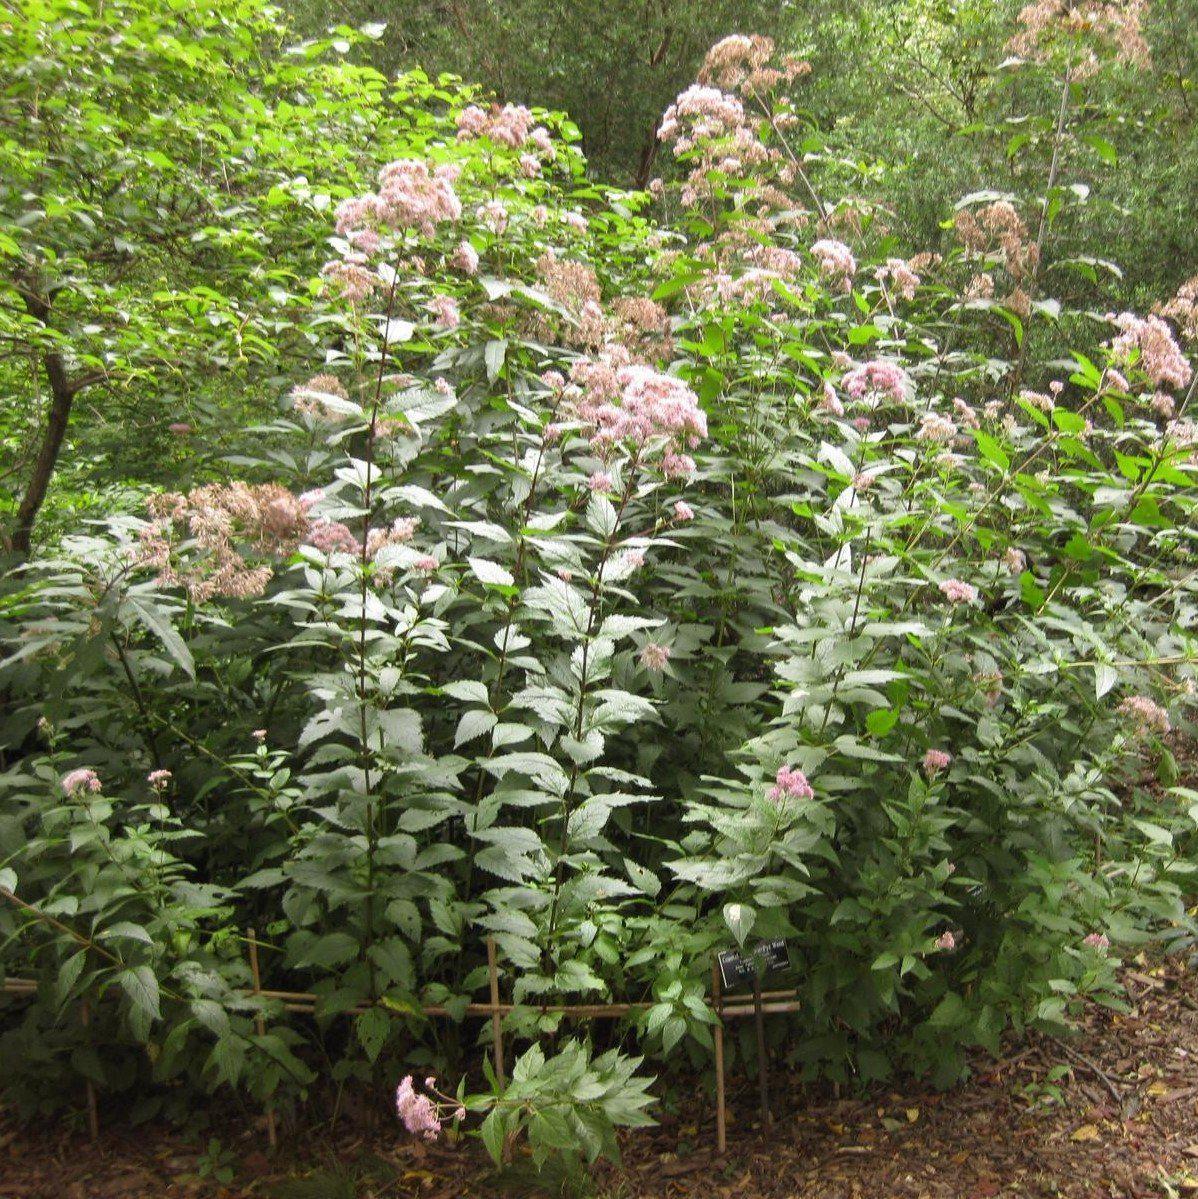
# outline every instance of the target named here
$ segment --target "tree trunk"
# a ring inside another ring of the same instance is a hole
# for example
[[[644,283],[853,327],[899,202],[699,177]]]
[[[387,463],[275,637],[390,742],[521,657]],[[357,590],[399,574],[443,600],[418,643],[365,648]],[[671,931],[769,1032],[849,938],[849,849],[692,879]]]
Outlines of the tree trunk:
[[[651,179],[659,145],[658,134],[658,122],[655,121],[643,144],[638,164],[635,181],[638,188],[643,189],[647,187]]]
[[[643,144],[636,173],[636,186],[642,189],[648,186],[659,146],[658,132],[660,123],[658,119],[654,119]],[[661,41],[649,58],[649,68],[656,68],[663,62],[669,50],[672,40],[673,28],[667,28]]]
[[[42,361],[50,391],[51,402],[47,421],[30,478],[16,512],[9,548],[25,559],[30,554],[35,523],[46,496],[67,430],[74,398],[79,391],[104,378],[103,373],[92,373],[71,378],[60,350],[51,348],[44,355]],[[49,327],[52,300],[42,294],[36,286],[22,286],[18,283],[27,311],[44,326]]]
[[[78,388],[71,384],[60,354],[56,351],[46,354],[43,362],[50,388],[51,401],[48,418],[31,476],[17,510],[11,541],[12,549],[23,558],[28,557],[31,549],[33,531],[37,516],[44,501],[68,426],[74,396]]]

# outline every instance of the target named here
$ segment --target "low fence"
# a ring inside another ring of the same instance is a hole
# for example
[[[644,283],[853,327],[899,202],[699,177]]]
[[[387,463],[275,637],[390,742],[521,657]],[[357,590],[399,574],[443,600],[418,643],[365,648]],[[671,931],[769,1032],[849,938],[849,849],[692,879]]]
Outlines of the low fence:
[[[721,1155],[726,1149],[726,1102],[724,1048],[724,1023],[729,1020],[751,1017],[756,1021],[761,1112],[766,1121],[770,1120],[763,1020],[766,1015],[792,1013],[801,1009],[794,990],[762,991],[759,978],[752,993],[723,993],[718,965],[713,958],[708,1006],[713,1014],[716,1142]],[[419,1009],[423,1017],[460,1020],[467,1017],[490,1018],[492,1033],[492,1050],[495,1073],[501,1087],[506,1079],[503,1018],[514,1011],[561,1015],[571,1020],[621,1020],[656,1005],[647,1001],[581,1004],[504,1003],[500,996],[498,956],[494,939],[486,938],[490,1002],[473,1002],[452,1011],[436,1004]],[[313,993],[262,988],[258,957],[259,941],[251,928],[246,937],[253,989],[236,992],[279,1003],[284,1011],[315,1015],[319,997]],[[37,991],[38,980],[15,977],[4,979],[0,992],[15,997],[30,996]],[[94,1083],[85,1080],[89,1132],[94,1141],[99,1135],[98,1106]],[[268,1140],[271,1148],[277,1147],[277,1124],[272,1106],[265,1111]],[[341,1010],[337,1015],[357,1015],[382,1004],[361,1004]],[[86,999],[80,1005],[80,1023],[86,1028],[91,1026],[91,1007]],[[258,1035],[265,1033],[264,1018],[260,1012],[255,1018]]]

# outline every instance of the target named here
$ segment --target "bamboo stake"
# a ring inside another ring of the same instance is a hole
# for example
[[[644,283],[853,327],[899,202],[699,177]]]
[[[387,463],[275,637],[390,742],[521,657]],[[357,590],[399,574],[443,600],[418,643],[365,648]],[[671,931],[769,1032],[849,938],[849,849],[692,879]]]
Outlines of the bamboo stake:
[[[89,1133],[92,1143],[96,1143],[99,1138],[98,1109],[96,1094],[94,1085],[89,1077],[85,1081],[85,1087]],[[80,1014],[81,1026],[86,1029],[90,1027],[90,1004],[85,998],[81,1001]]]
[[[505,1087],[505,1077],[502,1035],[502,1018],[499,1000],[499,989],[496,946],[493,937],[488,936],[486,942],[490,991],[494,1062],[497,1081],[501,1090]]]
[[[714,1031],[716,1086],[717,1147],[720,1155],[726,1153],[726,1122],[723,1023],[724,1016],[722,1011],[721,988],[717,959],[713,956],[712,965],[712,1002],[716,1017],[716,1023]]]
[[[262,996],[261,981],[258,954],[258,946],[254,928],[248,929],[248,950],[255,996]],[[269,1148],[273,1153],[277,1148],[277,1128],[273,1104],[268,1100],[265,1106],[265,1114]],[[265,1021],[260,1009],[255,1017],[255,1025],[257,1033],[260,1038],[265,1036]]]
[[[769,1088],[764,1026],[764,1015],[760,984],[760,967],[755,976],[754,1002],[753,1009],[755,1021],[756,1040],[758,1061],[759,1106],[761,1116],[766,1126],[772,1125],[773,1120],[769,1104]]]

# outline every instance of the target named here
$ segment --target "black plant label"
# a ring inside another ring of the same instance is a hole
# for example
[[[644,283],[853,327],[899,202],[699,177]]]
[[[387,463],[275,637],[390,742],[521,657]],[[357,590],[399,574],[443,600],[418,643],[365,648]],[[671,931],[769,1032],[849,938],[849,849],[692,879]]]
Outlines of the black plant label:
[[[738,985],[752,982],[755,977],[768,975],[786,969],[789,965],[789,957],[784,940],[778,939],[758,944],[752,951],[725,950],[718,953],[717,958],[723,987],[728,990]]]

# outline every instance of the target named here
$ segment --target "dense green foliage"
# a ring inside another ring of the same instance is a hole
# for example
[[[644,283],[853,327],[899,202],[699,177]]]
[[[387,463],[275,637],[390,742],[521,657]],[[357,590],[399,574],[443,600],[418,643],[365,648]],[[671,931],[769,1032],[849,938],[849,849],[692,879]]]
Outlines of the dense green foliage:
[[[457,1114],[501,1161],[526,1133],[537,1163],[562,1158],[569,1178],[649,1117],[648,1058],[662,1093],[710,1052],[709,967],[714,948],[785,937],[802,1011],[771,1024],[772,1047],[805,1078],[867,1083],[912,1069],[950,1086],[1007,1032],[1066,1029],[1088,998],[1118,1005],[1117,953],[1190,941],[1198,795],[1179,783],[1175,738],[1192,733],[1198,677],[1195,378],[1184,352],[1198,336],[1198,286],[1109,317],[1125,292],[1099,200],[1126,89],[1148,69],[1134,3],[1112,6],[1121,23],[1072,25],[1046,0],[1044,27],[963,12],[1003,54],[1021,129],[960,196],[938,198],[912,175],[897,226],[876,189],[901,183],[834,154],[809,101],[820,79],[765,39],[720,41],[660,125],[674,183],[628,192],[590,182],[572,121],[547,111],[480,106],[462,85],[344,65],[379,29],[286,49],[273,43],[276,14],[247,0],[182,11],[152,0],[86,5],[27,3],[3,94],[44,136],[6,147],[3,334],[23,351],[4,361],[8,387],[99,394],[100,427],[131,407],[154,429],[185,414],[188,428],[154,443],[169,457],[127,476],[170,485],[147,498],[97,496],[90,526],[55,506],[39,553],[14,564],[0,602],[5,712],[0,728],[0,966],[30,984],[5,1015],[0,1060],[10,1093],[31,1111],[56,1108],[83,1074],[144,1117],[191,1110],[197,1092],[239,1092],[287,1111],[336,1085],[394,1086],[400,1075],[461,1077],[457,1090],[402,1083],[398,1109],[417,1135]],[[486,999],[486,937],[497,942],[520,1063],[507,1087],[477,1067],[490,1025],[422,1014]],[[610,1033],[571,1028],[536,1005],[613,999],[647,1003]],[[267,989],[316,994],[314,1018],[248,994],[247,929],[261,936]],[[27,401],[7,412],[13,446],[44,420]],[[67,456],[66,470],[91,483],[126,476]],[[105,21],[114,60],[79,50]],[[942,61],[982,49],[941,39]]]
[[[604,177],[644,183],[669,164],[652,157],[652,131],[672,97],[693,77],[708,46],[730,32],[766,34],[811,60],[814,74],[800,101],[811,122],[806,148],[820,154],[846,190],[879,204],[904,243],[938,249],[939,224],[958,197],[1007,177],[1011,139],[1044,138],[1052,126],[1051,82],[1011,69],[1006,45],[1023,0],[792,0],[788,4],[623,2],[558,4],[552,0],[467,0],[413,4],[399,22],[379,0],[308,0],[296,7],[296,19],[314,32],[346,17],[387,24],[369,50],[370,60],[386,73],[414,65],[454,72],[507,100],[562,108],[579,124],[588,158]],[[1153,70],[1097,79],[1087,98],[1087,115],[1118,160],[1094,158],[1079,177],[1096,189],[1080,240],[1115,245],[1127,283],[1116,290],[1130,303],[1173,291],[1198,254],[1190,201],[1198,186],[1198,3],[1178,0],[1154,5],[1145,17],[1146,36],[1153,49]]]

